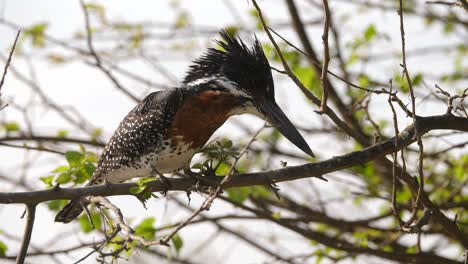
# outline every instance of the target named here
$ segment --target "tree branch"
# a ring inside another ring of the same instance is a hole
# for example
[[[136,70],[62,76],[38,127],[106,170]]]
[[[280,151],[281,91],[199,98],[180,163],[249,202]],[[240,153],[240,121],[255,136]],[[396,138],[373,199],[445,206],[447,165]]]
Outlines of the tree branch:
[[[233,175],[230,179],[224,186],[226,188],[245,186],[262,185],[268,185],[272,182],[281,182],[312,177],[320,177],[325,174],[337,171],[354,166],[362,165],[370,161],[402,149],[415,141],[415,131],[413,123],[398,135],[398,144],[395,146],[395,136],[389,139],[375,144],[362,150],[349,153],[341,156],[337,156],[324,161],[297,166],[293,166],[271,171]],[[129,188],[136,185],[132,183],[124,183],[122,184],[115,184],[101,185],[78,188],[57,188],[45,190],[29,192],[8,192],[0,193],[0,204],[42,202],[60,199],[71,199],[78,198],[84,195],[93,196],[128,195],[130,194]],[[440,129],[447,130],[456,130],[468,132],[468,118],[464,118],[451,115],[439,115],[439,116],[417,117],[419,132],[422,135],[432,130]],[[169,180],[172,186],[169,190],[178,191],[184,191],[192,187],[194,180],[186,178],[173,178]],[[163,191],[163,186],[156,181],[149,184],[153,192]],[[224,177],[219,177],[220,183]]]
[[[435,255],[427,253],[419,253],[415,254],[407,253],[401,253],[389,252],[371,248],[358,246],[344,239],[329,235],[310,229],[293,224],[281,218],[278,219],[274,217],[269,213],[254,209],[237,202],[233,201],[221,195],[220,199],[248,211],[297,233],[302,236],[324,245],[351,253],[360,254],[371,255],[404,263],[418,263],[433,264],[450,263],[459,264],[459,262]]]
[[[323,91],[322,92],[322,99],[320,107],[320,112],[324,112],[327,106],[328,90],[328,80],[327,75],[328,67],[330,59],[329,50],[328,36],[330,25],[330,11],[328,5],[328,0],[323,0],[324,23],[323,33],[322,37],[324,49],[324,54],[322,70],[321,75],[321,83]]]
[[[36,203],[32,203],[34,204],[27,204],[26,211],[27,216],[27,220],[23,237],[20,251],[16,259],[16,264],[20,264],[24,263],[25,257],[26,257],[33,229],[34,221],[35,221]]]

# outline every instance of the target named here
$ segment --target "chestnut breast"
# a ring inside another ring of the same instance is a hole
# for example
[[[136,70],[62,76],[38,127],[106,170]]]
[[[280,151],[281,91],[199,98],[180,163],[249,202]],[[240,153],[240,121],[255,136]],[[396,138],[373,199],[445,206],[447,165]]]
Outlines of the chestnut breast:
[[[172,139],[174,144],[190,143],[192,148],[198,149],[202,147],[216,130],[226,121],[233,109],[239,105],[239,99],[231,94],[226,92],[209,90],[201,92],[198,94],[185,99],[181,106],[176,113],[168,131],[168,137]]]

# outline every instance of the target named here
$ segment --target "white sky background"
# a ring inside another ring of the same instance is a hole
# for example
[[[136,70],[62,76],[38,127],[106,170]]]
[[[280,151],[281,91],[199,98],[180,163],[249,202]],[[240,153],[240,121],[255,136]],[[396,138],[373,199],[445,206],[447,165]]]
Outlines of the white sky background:
[[[97,127],[103,128],[105,138],[109,137],[125,114],[134,106],[133,102],[116,90],[106,77],[95,69],[78,63],[54,66],[42,60],[36,55],[33,60],[39,82],[47,94],[62,105],[71,105],[79,109],[83,115]],[[27,26],[40,22],[49,22],[48,34],[60,39],[69,40],[78,29],[83,30],[83,15],[78,1],[44,0],[40,1],[24,0],[0,0],[0,15],[22,26]],[[344,32],[342,42],[347,44],[355,34],[362,32],[371,23],[375,23],[378,32],[386,32],[391,40],[381,40],[368,53],[399,52],[399,19],[396,13],[379,11],[361,14],[350,10],[351,5],[332,1],[331,9],[339,14],[334,17],[349,16],[350,20],[339,29]],[[173,23],[175,16],[167,1],[111,1],[100,1],[106,8],[109,19],[127,21],[149,21]],[[319,126],[326,118],[317,115],[292,83],[276,73],[276,95],[279,103],[294,123],[309,127]],[[237,246],[236,240],[227,235],[211,244],[212,249],[203,252],[193,261],[213,260],[218,263],[261,263],[266,257],[257,251],[243,246]],[[194,24],[221,27],[235,24],[236,20],[221,1],[182,1],[182,6],[189,11]],[[428,29],[410,17],[406,17],[407,49],[449,43],[463,43],[463,39],[452,36],[440,36],[440,26],[434,25]],[[149,214],[156,215],[158,225],[187,215],[165,208],[164,199],[151,200],[146,212],[134,198],[119,197],[112,200],[122,207],[126,215],[141,219]],[[53,214],[44,207],[38,207],[32,245],[40,245],[46,242],[58,232],[67,234],[66,242],[58,242],[58,247],[75,240],[75,235],[69,237],[67,231],[78,226],[53,223]],[[423,72],[431,73],[450,72],[453,66],[453,58],[445,55],[433,54],[429,63],[426,56],[423,62],[417,58],[407,60],[410,73]],[[14,234],[22,234],[24,221],[18,217],[22,214],[22,206],[0,205],[0,228]],[[6,175],[22,175],[16,166],[35,154],[25,155],[23,151],[0,147],[0,173]],[[52,155],[43,155],[35,165],[35,169],[28,171],[31,184],[39,189],[44,188],[38,178],[45,175],[58,165],[64,163],[63,158]],[[2,90],[3,98],[20,104],[29,100],[30,90],[9,74]],[[327,137],[307,138],[312,149],[323,159],[342,154],[343,147],[333,145]],[[185,244],[181,255],[186,256],[200,241],[200,233],[205,237],[212,230],[204,226],[199,225],[182,230],[181,234]],[[192,59],[201,53],[202,47],[177,58],[162,61],[180,80]],[[63,120],[54,114],[37,112],[33,119],[39,131],[52,131],[63,128]],[[266,16],[277,22],[288,22],[284,1],[260,1],[262,8]],[[387,60],[371,71],[377,78],[390,79],[399,66],[396,60]],[[296,236],[289,233],[291,243],[278,249],[293,253],[312,252],[311,246]],[[0,49],[4,55],[14,39],[15,32],[0,25]],[[229,121],[214,136],[234,134],[234,142],[239,142],[244,134]],[[314,181],[325,197],[334,197],[340,185]],[[247,11],[254,7],[247,1],[233,1],[244,21],[252,22]],[[315,49],[321,54],[321,40],[322,26],[318,25],[309,29]],[[259,237],[271,232],[273,236],[282,236],[282,229],[276,226],[256,226]],[[321,12],[307,5],[301,5],[302,16],[304,20],[321,17]],[[443,108],[425,104],[418,109],[423,114],[442,114]],[[381,115],[388,115],[387,105],[378,107],[386,98],[375,100],[372,110]],[[237,210],[216,201],[210,212],[218,213]],[[255,117],[242,116],[237,118],[256,128],[264,123]],[[141,62],[125,65],[134,72],[150,72]],[[19,115],[7,107],[0,118],[14,121]],[[25,65],[21,60],[13,58],[13,65],[26,73]],[[294,32],[282,31],[284,35],[294,43],[298,43]],[[229,224],[242,231],[249,222]],[[401,115],[399,127],[404,127],[410,120]],[[80,257],[86,254],[87,250],[74,252],[71,256]],[[9,256],[17,251],[17,245],[10,244]],[[11,186],[0,186],[0,191],[11,191]],[[192,204],[200,204],[197,194],[193,196]],[[156,82],[164,82],[156,76],[146,76]],[[150,90],[140,85],[141,96]],[[284,146],[298,153],[289,143],[285,142]],[[263,33],[258,33],[260,40],[267,41]],[[35,258],[29,263],[40,263],[40,258]],[[83,263],[94,263],[93,256]],[[233,254],[224,255],[233,246]],[[288,161],[288,165],[298,164],[295,160]],[[428,86],[432,88],[434,84],[428,80]],[[345,215],[337,210],[336,216]],[[67,257],[59,257],[67,263]],[[134,259],[133,263],[145,263]],[[272,167],[280,167],[279,162]],[[363,215],[355,215],[357,219]]]

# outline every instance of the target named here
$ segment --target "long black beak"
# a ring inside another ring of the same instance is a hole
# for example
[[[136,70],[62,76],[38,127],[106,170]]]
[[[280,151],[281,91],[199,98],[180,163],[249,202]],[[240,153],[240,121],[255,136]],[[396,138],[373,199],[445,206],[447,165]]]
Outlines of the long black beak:
[[[297,130],[291,122],[275,102],[264,99],[257,102],[257,104],[261,111],[267,118],[270,123],[277,128],[280,133],[282,134],[291,142],[304,152],[312,157],[315,157],[312,151],[304,139]]]

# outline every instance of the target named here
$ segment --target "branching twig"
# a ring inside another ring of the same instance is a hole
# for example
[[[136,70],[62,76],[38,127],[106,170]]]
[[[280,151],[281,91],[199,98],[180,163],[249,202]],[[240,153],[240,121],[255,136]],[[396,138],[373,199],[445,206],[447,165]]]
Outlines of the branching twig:
[[[124,217],[120,209],[109,201],[109,200],[103,197],[97,197],[89,197],[86,202],[93,203],[97,203],[103,206],[107,209],[111,211],[115,216],[113,220],[119,228],[121,230],[125,232],[124,237],[128,240],[133,240],[137,241],[144,246],[149,246],[162,244],[156,240],[147,240],[140,236],[135,235],[133,229],[125,222]]]
[[[448,107],[446,113],[448,114],[452,114],[452,111],[456,112],[458,110],[462,110],[468,118],[468,114],[466,111],[463,106],[463,102],[466,97],[468,97],[468,88],[465,88],[462,94],[463,95],[456,95],[458,94],[452,96],[451,94],[444,90],[438,85],[436,83],[435,87],[439,90],[435,93],[440,93],[447,97],[448,103]],[[454,105],[453,101],[456,99],[461,99],[460,102],[460,106],[454,106]]]
[[[252,0],[252,4],[253,3],[258,13],[260,20],[267,35],[274,47],[276,52],[278,55],[284,68],[285,72],[288,76],[296,85],[307,98],[312,101],[315,105],[320,106],[321,100],[311,93],[297,77],[292,71],[285,59],[278,45],[274,39],[266,23],[261,10],[256,1],[257,0]],[[354,138],[359,139],[358,141],[368,141],[362,135],[354,130],[346,123],[342,121],[332,109],[328,107],[325,113],[338,127]]]
[[[369,89],[363,87],[355,84],[351,82],[345,77],[340,76],[337,74],[327,69],[327,73],[345,83],[351,87],[359,89],[368,92],[378,94],[388,94],[388,91],[384,89],[377,90]],[[297,51],[303,55],[313,64],[321,70],[322,70],[322,65],[318,62],[314,60],[311,56],[302,50],[285,38],[280,34],[270,27],[268,27],[268,29],[287,44]],[[272,69],[273,69],[280,73],[285,74],[289,74],[285,71],[281,71],[272,67]]]
[[[412,113],[413,121],[415,125],[415,135],[419,149],[420,153],[419,158],[418,170],[419,174],[419,187],[416,199],[414,205],[414,209],[412,215],[409,220],[405,224],[405,226],[409,226],[413,223],[416,218],[417,213],[421,196],[424,191],[424,182],[423,159],[424,159],[423,144],[421,139],[421,135],[419,134],[418,129],[416,109],[416,101],[413,88],[411,79],[406,62],[405,40],[404,21],[403,7],[402,0],[399,0],[399,11],[398,11],[400,19],[400,33],[401,39],[402,61],[403,73],[406,77],[410,93],[412,105]]]
[[[109,70],[105,68],[99,56],[94,47],[92,37],[92,32],[89,15],[87,8],[83,0],[80,0],[80,4],[82,8],[84,15],[85,19],[86,35],[87,43],[90,53],[94,57],[96,66],[99,69],[112,81],[118,90],[122,91],[122,92],[135,101],[138,102],[140,99],[125,88],[121,84],[113,75]]]

